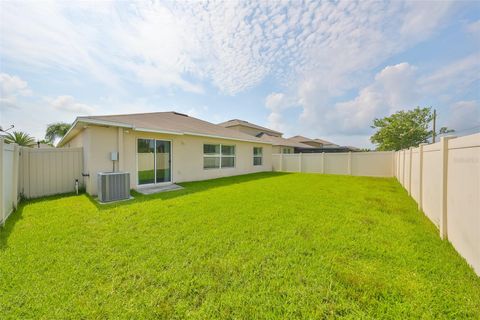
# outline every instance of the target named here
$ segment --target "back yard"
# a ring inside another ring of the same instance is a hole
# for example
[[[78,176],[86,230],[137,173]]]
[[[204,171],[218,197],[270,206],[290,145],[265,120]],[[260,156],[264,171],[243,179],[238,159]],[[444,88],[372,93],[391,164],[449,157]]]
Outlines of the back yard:
[[[240,318],[244,319],[259,318],[420,318],[480,318],[480,280],[448,242],[440,240],[438,232],[394,179],[306,174],[261,173],[250,175],[183,184],[184,190],[148,196],[134,195],[136,200],[105,206],[98,205],[86,195],[47,198],[24,203],[0,232],[0,312],[2,319],[36,318]]]

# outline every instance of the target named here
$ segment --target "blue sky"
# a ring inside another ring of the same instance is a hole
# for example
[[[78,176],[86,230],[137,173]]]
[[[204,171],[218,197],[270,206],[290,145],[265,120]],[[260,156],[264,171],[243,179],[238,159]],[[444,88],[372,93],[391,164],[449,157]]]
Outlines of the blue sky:
[[[19,2],[1,1],[0,6],[0,125],[5,128],[14,123],[16,129],[28,132],[41,139],[48,123],[60,121],[73,122],[76,116],[94,114],[110,114],[175,110],[216,123],[234,118],[239,118],[285,132],[286,137],[297,134],[330,140],[343,145],[369,147],[372,119],[417,106],[434,106],[438,111],[440,125],[447,125],[462,134],[480,131],[480,3],[464,1],[380,2],[355,1],[323,2],[176,2]]]

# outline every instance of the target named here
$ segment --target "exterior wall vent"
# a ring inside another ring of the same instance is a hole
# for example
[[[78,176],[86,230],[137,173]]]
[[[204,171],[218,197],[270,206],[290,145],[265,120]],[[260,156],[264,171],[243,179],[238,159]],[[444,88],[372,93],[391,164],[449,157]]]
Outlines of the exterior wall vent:
[[[130,198],[130,174],[126,172],[99,172],[98,175],[98,200],[103,203],[106,202],[125,200]]]

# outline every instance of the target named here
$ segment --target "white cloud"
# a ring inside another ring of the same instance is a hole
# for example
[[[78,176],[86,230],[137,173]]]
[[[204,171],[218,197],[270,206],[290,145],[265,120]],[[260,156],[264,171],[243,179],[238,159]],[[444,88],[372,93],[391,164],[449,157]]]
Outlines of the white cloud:
[[[417,40],[422,40],[428,37],[431,33],[436,31],[440,25],[445,23],[446,19],[451,12],[451,8],[455,2],[452,1],[406,1],[407,12],[400,30],[403,37]]]
[[[304,80],[298,88],[297,99],[303,110],[300,119],[304,131],[312,135],[368,135],[371,131],[370,126],[374,118],[388,115],[402,109],[413,108],[425,101],[432,103],[441,99],[444,103],[454,105],[449,109],[443,108],[440,104],[441,113],[455,115],[450,117],[448,125],[453,128],[468,127],[468,123],[478,123],[478,102],[464,101],[454,104],[451,99],[468,91],[476,81],[480,80],[480,60],[478,54],[474,54],[450,63],[429,74],[421,73],[418,68],[407,63],[402,63],[386,67],[376,74],[372,83],[360,89],[355,97],[349,100],[332,103],[328,100],[329,94],[327,89],[318,86],[317,82],[310,80]],[[281,109],[271,114],[276,119],[282,119]],[[437,100],[431,99],[436,96]]]
[[[445,121],[447,126],[452,129],[463,135],[468,133],[479,132],[480,130],[480,102],[475,100],[468,101],[460,101],[454,104],[450,108],[449,116]]]
[[[227,1],[203,3],[187,2],[146,3],[104,2],[100,5],[86,2],[77,3],[51,2],[2,2],[2,29],[9,31],[2,34],[1,53],[13,61],[43,69],[67,70],[75,74],[86,73],[113,87],[124,81],[137,81],[148,86],[171,87],[198,93],[203,93],[202,80],[209,80],[225,94],[236,94],[262,82],[269,74],[290,85],[300,85],[295,79],[313,80],[322,91],[335,95],[355,87],[358,83],[350,81],[352,74],[361,75],[363,71],[376,66],[393,54],[427,37],[439,27],[451,10],[451,2],[421,3],[394,3],[341,1],[337,3],[312,1],[288,6],[281,2]]]
[[[470,33],[476,36],[480,36],[480,20],[479,20],[472,22],[467,25],[466,30]]]
[[[480,79],[480,53],[475,53],[440,68],[430,75],[425,76],[420,79],[419,84],[424,91],[431,93],[439,93],[448,92],[451,94],[457,93],[469,87],[476,81]]]
[[[95,112],[95,108],[91,106],[77,102],[74,97],[67,95],[63,95],[49,100],[50,105],[56,110],[68,112],[76,114],[85,115],[91,114]]]
[[[274,92],[267,96],[265,100],[265,106],[271,111],[267,119],[268,123],[267,126],[275,130],[282,131],[286,131],[287,127],[282,116],[282,111],[283,111],[293,106],[293,101],[289,98],[283,93],[276,93]]]
[[[406,63],[403,63],[391,66],[388,66],[376,75],[373,83],[360,91],[358,96],[352,100],[335,104],[334,108],[327,113],[327,126],[330,122],[330,129],[339,129],[345,133],[365,133],[369,131],[372,120],[376,117],[384,116],[400,109],[411,108],[419,96],[416,87],[415,79],[416,75],[416,68]]]
[[[28,86],[28,83],[17,76],[13,76],[6,73],[0,73],[0,108],[17,108],[17,98],[20,96],[27,96],[31,94],[31,91]]]

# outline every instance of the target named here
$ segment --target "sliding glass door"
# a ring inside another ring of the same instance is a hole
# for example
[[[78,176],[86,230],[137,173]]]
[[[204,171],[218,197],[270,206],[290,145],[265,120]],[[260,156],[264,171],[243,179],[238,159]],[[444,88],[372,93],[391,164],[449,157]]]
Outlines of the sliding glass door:
[[[156,147],[155,151],[156,155],[156,182],[158,183],[167,182],[171,181],[171,170],[170,166],[171,164],[170,157],[171,153],[170,148],[171,141],[166,141],[156,140]]]
[[[138,185],[148,184],[170,182],[171,180],[171,142],[167,141],[150,139],[137,139],[137,157],[138,179]]]

